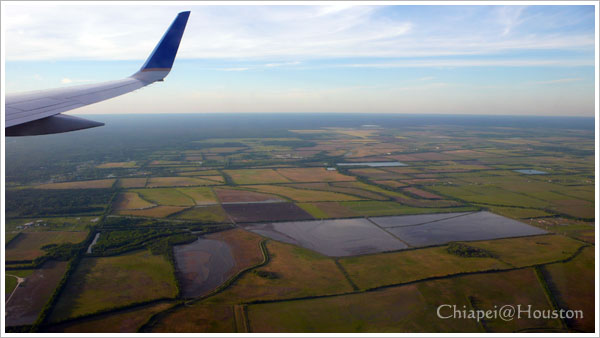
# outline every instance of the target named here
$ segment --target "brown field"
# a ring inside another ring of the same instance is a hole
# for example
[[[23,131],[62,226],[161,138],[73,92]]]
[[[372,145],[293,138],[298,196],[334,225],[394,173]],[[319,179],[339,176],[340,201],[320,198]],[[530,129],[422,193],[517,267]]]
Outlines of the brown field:
[[[221,203],[232,203],[255,202],[276,201],[283,202],[284,200],[278,196],[274,195],[255,192],[243,190],[231,189],[219,188],[215,188],[214,190],[218,197]]]
[[[253,185],[248,188],[262,192],[279,195],[295,201],[301,202],[324,201],[354,201],[364,199],[355,196],[334,192],[328,191],[312,190],[297,188],[293,188],[289,186],[275,185]]]
[[[274,183],[285,183],[290,181],[281,175],[273,169],[244,169],[242,170],[224,170],[224,172],[232,178],[235,183],[240,184],[251,184]]]
[[[479,151],[469,150],[468,150],[462,149],[464,150],[454,150],[441,152],[444,154],[447,154],[454,157],[457,157],[469,159],[478,159],[482,157],[488,157],[493,156],[489,153]]]
[[[229,204],[223,205],[223,207],[229,216],[236,222],[277,221],[304,220],[314,219],[311,215],[299,207],[292,203],[262,203],[250,204],[247,203],[243,204]]]
[[[217,182],[218,183],[223,183],[225,182],[223,177],[220,175],[205,175],[199,178],[204,179]]]
[[[195,155],[189,155],[191,156],[186,156],[185,159],[187,161],[203,161],[204,159],[202,155],[198,155],[194,156]]]
[[[409,282],[433,277],[437,277],[461,273],[497,269],[507,269],[509,266],[493,258],[463,257],[447,253],[446,246],[437,247],[361,256],[339,259],[340,264],[344,267],[350,277],[359,288],[366,289],[386,285],[390,285]]]
[[[174,304],[170,302],[162,302],[153,305],[122,311],[110,314],[94,316],[90,318],[64,324],[55,325],[48,328],[46,332],[82,333],[136,333],[139,327],[145,323],[153,314],[165,310]]]
[[[594,247],[587,247],[579,255],[569,262],[545,265],[542,269],[545,278],[550,289],[557,299],[559,309],[583,310],[583,318],[567,320],[569,327],[586,332],[594,332],[594,320],[596,317],[594,299],[594,284]]]
[[[419,197],[427,199],[442,199],[442,197],[438,195],[428,192],[414,187],[404,188],[403,190],[410,193],[418,196]]]
[[[147,217],[163,218],[174,213],[179,212],[187,208],[186,207],[170,206],[157,206],[155,207],[146,209],[134,210],[122,210],[117,212],[117,214],[122,215],[127,215]]]
[[[403,180],[399,181],[401,182],[408,185],[432,185],[436,184],[441,181],[439,179],[429,178],[423,178],[421,179],[413,179]]]
[[[295,182],[325,182],[348,181],[353,181],[356,179],[354,177],[341,174],[337,171],[329,171],[324,168],[282,168],[277,170],[277,172],[287,178]]]
[[[147,250],[140,250],[116,256],[91,258],[83,258],[64,289],[62,295],[53,310],[49,318],[49,322],[55,322],[65,319],[129,304],[165,297],[172,297],[176,296],[176,291],[173,267],[163,255],[153,255]]]
[[[98,165],[96,168],[106,169],[111,168],[132,168],[136,167],[136,162],[134,161],[131,161],[127,162],[109,162]]]
[[[145,209],[150,208],[156,206],[156,205],[141,198],[137,193],[133,192],[123,192],[118,195],[113,205],[113,210],[141,209]]]
[[[111,188],[117,179],[103,179],[101,180],[78,181],[70,182],[52,183],[40,185],[33,187],[39,189],[81,189],[104,188]]]
[[[35,270],[20,287],[16,289],[14,294],[10,301],[6,306],[6,313],[5,322],[6,326],[26,325],[33,324],[36,320],[40,312],[46,303],[66,271],[67,262],[48,261],[40,268]]]
[[[45,254],[45,251],[40,248],[49,244],[74,243],[79,243],[85,239],[87,235],[87,231],[48,231],[46,232],[23,232],[6,246],[5,257],[6,261],[17,260],[32,260]]]
[[[185,186],[208,185],[215,185],[218,183],[211,180],[207,180],[195,177],[154,177],[148,179],[147,186],[148,188],[159,187]]]
[[[118,187],[123,188],[136,188],[145,187],[147,179],[148,178],[121,178],[118,183]]]

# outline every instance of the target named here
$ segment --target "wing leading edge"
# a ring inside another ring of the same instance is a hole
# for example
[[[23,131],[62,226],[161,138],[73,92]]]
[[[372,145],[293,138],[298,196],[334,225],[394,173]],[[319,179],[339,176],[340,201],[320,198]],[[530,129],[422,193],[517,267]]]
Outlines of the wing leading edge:
[[[5,136],[16,136],[39,135],[65,132],[95,127],[105,125],[102,123],[62,114],[61,113],[77,108],[112,98],[135,90],[164,79],[171,70],[190,12],[180,12],[139,71],[127,78],[120,80],[94,84],[16,94],[6,95],[5,106],[6,117],[5,122]]]

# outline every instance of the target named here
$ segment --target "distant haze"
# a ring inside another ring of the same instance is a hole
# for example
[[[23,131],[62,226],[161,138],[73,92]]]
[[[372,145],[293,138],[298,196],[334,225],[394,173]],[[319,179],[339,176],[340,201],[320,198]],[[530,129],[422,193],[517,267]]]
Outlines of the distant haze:
[[[501,6],[350,6],[343,3],[331,6],[204,6],[191,3],[182,6],[160,5],[79,4],[68,5],[2,2],[2,27],[5,34],[5,88],[7,93],[74,85],[118,79],[136,72],[177,13],[184,10],[192,11],[173,70],[165,81],[124,96],[73,111],[82,114],[129,113],[187,113],[258,112],[281,113],[312,112],[406,113],[594,116],[594,77],[595,19],[594,6],[563,5]]]

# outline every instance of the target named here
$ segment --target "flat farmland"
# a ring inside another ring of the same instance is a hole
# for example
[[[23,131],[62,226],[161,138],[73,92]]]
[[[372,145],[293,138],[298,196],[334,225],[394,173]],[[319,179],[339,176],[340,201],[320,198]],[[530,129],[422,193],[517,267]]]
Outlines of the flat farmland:
[[[381,200],[385,200],[390,199],[382,194],[375,193],[371,191],[353,187],[347,186],[340,186],[332,185],[328,183],[299,183],[297,184],[293,184],[287,185],[288,187],[305,189],[312,190],[319,190],[324,191],[337,192],[356,196],[364,199]]]
[[[362,293],[303,300],[267,303],[248,305],[248,315],[251,332],[482,332],[486,329],[492,332],[509,332],[547,328],[561,329],[560,321],[553,319],[517,319],[506,322],[499,319],[478,324],[474,319],[443,319],[436,316],[438,306],[445,304],[455,304],[460,310],[464,306],[470,309],[469,299],[476,304],[476,309],[493,309],[493,305],[502,304],[530,304],[537,309],[550,309],[542,288],[531,269],[473,275],[423,282]]]
[[[567,323],[571,328],[585,332],[594,332],[594,318],[596,318],[594,299],[594,259],[594,248],[590,247],[582,250],[582,252],[571,261],[546,265],[542,268],[543,274],[551,291],[555,296],[557,300],[559,308],[583,311],[583,318],[567,320]]]
[[[577,251],[583,244],[580,242],[561,235],[544,235],[540,236],[536,236],[502,239],[488,241],[470,242],[469,245],[489,251],[505,262],[517,267],[548,263],[559,260],[567,259]]]
[[[221,203],[233,203],[256,202],[285,202],[282,198],[276,195],[261,193],[250,191],[238,189],[215,188],[214,189]]]
[[[142,250],[117,256],[92,258],[83,258],[72,277],[66,285],[63,293],[50,316],[50,322],[55,322],[61,320],[102,310],[138,302],[167,297],[175,297],[176,289],[173,268],[163,255],[153,255],[148,251]]]
[[[299,207],[292,203],[258,203],[254,204],[244,203],[239,204],[225,204],[223,207],[229,216],[236,222],[248,222],[271,221],[304,220],[313,219],[311,215]]]
[[[149,178],[146,186],[147,188],[166,187],[192,186],[215,185],[220,184],[213,180],[204,179],[196,177],[152,177],[154,178]]]
[[[186,207],[178,206],[158,206],[146,209],[134,210],[122,210],[117,212],[117,214],[122,215],[128,215],[135,216],[148,217],[163,218],[186,209]]]
[[[208,234],[204,238],[223,241],[228,244],[232,251],[235,262],[236,269],[241,270],[262,262],[263,258],[262,252],[259,247],[259,243],[263,238],[251,232],[240,229],[234,229],[230,230]]]
[[[69,182],[53,183],[43,184],[34,187],[40,189],[94,189],[111,188],[117,179],[103,179],[101,180],[77,181]]]
[[[525,306],[531,305],[532,309],[547,310],[552,309],[544,289],[539,281],[533,268],[489,273],[467,275],[424,282],[416,284],[425,299],[431,304],[434,309],[443,304],[456,304],[460,310],[464,304],[469,308],[487,311],[504,305]],[[522,317],[509,320],[504,320],[500,318],[487,319],[482,322],[481,329],[491,332],[546,332],[556,330],[560,333],[563,329],[559,319],[529,318]],[[454,320],[447,319],[441,321],[452,321],[464,323],[461,319]]]
[[[423,297],[417,286],[413,285],[408,285],[372,292],[304,300],[249,305],[247,312],[252,332],[289,332],[293,333],[314,332],[371,332],[376,333],[411,332],[481,332],[475,320],[442,320],[436,317],[436,309],[430,304],[430,300]]]
[[[165,310],[173,304],[169,302],[162,302],[153,305],[121,311],[115,313],[95,316],[77,321],[63,324],[59,324],[49,327],[45,332],[66,333],[136,333],[139,327],[145,323],[153,314]]]
[[[424,190],[413,187],[411,187],[403,189],[404,191],[412,194],[417,196],[421,198],[430,199],[441,199],[443,198],[438,195],[434,194]]]
[[[344,175],[336,171],[330,171],[323,168],[281,168],[276,170],[278,173],[294,182],[324,182],[347,181],[354,181],[355,177]]]
[[[390,180],[375,180],[374,183],[382,185],[391,187],[392,188],[399,188],[406,187],[406,184],[398,181]]]
[[[224,170],[223,172],[230,176],[236,184],[254,184],[277,183],[286,183],[291,181],[272,169],[244,169],[242,170]]]
[[[317,190],[312,190],[300,188],[294,188],[289,186],[273,185],[253,185],[248,188],[262,192],[282,196],[295,201],[302,202],[325,201],[353,201],[360,200],[363,198],[341,193]]]
[[[193,220],[200,221],[204,223],[230,223],[228,216],[220,205],[209,205],[205,206],[198,206],[187,209],[185,211],[181,212],[173,217],[180,219]]]
[[[408,177],[401,174],[391,172],[380,169],[374,168],[361,168],[359,169],[349,169],[349,172],[354,175],[366,177],[373,180],[385,180],[402,179]]]
[[[145,187],[147,179],[147,178],[143,177],[145,178],[123,178],[119,179],[117,186],[121,188],[141,188]]]
[[[196,204],[192,198],[186,194],[174,188],[150,188],[146,189],[141,189],[131,190],[131,192],[137,193],[144,199],[151,202],[159,205],[182,206],[192,206]]]
[[[474,203],[478,203],[495,204],[505,206],[530,207],[535,208],[543,208],[549,206],[549,203],[526,195],[512,192],[493,186],[432,186],[430,189],[435,191],[441,194],[457,198]]]
[[[213,191],[210,187],[192,187],[188,188],[177,188],[176,190],[186,195],[192,199],[196,205],[207,205],[214,204],[218,203],[215,195]]]
[[[28,325],[33,324],[66,271],[67,262],[48,261],[26,278],[26,282],[16,290],[10,301],[6,306],[6,312],[5,323],[7,326]]]
[[[428,278],[445,276],[460,273],[511,268],[508,265],[494,258],[482,257],[462,257],[448,253],[447,246],[436,247],[387,253],[366,255],[339,259],[340,264],[344,267],[352,281],[361,289],[367,289],[387,285],[399,284]]]
[[[267,265],[255,269],[260,271],[264,271],[271,274],[272,278],[262,277],[256,273],[246,273],[229,288],[222,292],[207,299],[207,303],[216,304],[235,304],[241,301],[248,302],[255,300],[271,300],[331,294],[352,291],[352,287],[332,259],[309,250],[292,245],[274,241],[269,241],[266,246],[271,259]]]
[[[180,307],[161,318],[152,328],[152,333],[189,333],[193,332],[200,333],[231,333],[236,332],[236,321],[234,317],[234,307],[231,305],[220,305],[216,304],[206,305],[202,303],[195,303],[188,306]]]
[[[510,207],[501,207],[485,205],[477,205],[483,208],[489,209],[492,212],[504,216],[517,219],[521,219],[543,217],[552,216],[554,215],[545,211],[537,209],[533,209]]]
[[[147,201],[141,198],[138,193],[134,192],[123,192],[118,195],[113,205],[113,209],[116,210],[139,209],[144,209],[156,206],[156,204]]]
[[[87,231],[48,231],[46,232],[23,232],[6,246],[5,257],[6,261],[19,260],[32,260],[45,254],[45,251],[41,249],[43,246],[51,244],[74,243],[80,243],[87,237]]]

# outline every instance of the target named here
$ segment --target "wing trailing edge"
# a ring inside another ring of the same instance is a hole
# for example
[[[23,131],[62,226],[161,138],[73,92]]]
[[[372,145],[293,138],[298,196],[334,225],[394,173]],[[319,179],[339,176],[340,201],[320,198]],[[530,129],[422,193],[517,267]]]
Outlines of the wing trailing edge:
[[[190,11],[179,13],[152,52],[139,71],[127,78],[115,81],[24,93],[5,95],[5,136],[43,135],[90,128],[105,125],[102,123],[65,115],[61,113],[128,93],[157,81],[162,81],[169,73],[174,62],[190,13]]]

